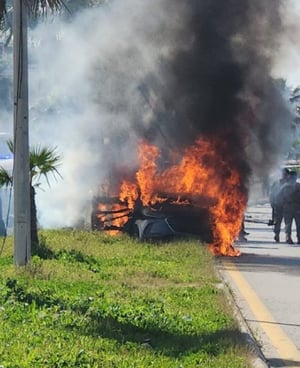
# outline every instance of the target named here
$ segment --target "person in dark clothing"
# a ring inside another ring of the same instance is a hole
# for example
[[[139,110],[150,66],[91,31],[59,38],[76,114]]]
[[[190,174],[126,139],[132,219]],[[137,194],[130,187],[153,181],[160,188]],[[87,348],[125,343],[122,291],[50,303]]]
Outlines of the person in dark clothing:
[[[288,177],[289,179],[290,172],[288,168],[284,168],[282,171],[282,177],[278,180],[273,183],[270,189],[270,197],[269,195],[270,204],[272,208],[272,222],[274,225],[274,240],[277,242],[281,241],[280,240],[280,234],[281,226],[283,218],[283,205],[281,195],[281,190],[284,185],[288,182]]]
[[[285,224],[286,240],[287,244],[294,244],[291,236],[292,230],[292,226],[293,220],[295,220],[297,237],[297,243],[300,244],[300,183],[297,182],[297,174],[295,171],[291,171],[290,173],[288,182],[283,186],[280,192],[280,195],[282,199],[283,211],[283,215]]]

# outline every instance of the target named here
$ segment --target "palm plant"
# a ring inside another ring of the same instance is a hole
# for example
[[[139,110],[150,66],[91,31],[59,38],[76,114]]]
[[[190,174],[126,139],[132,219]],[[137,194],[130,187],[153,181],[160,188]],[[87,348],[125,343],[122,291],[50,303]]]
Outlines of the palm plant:
[[[4,0],[0,0],[0,24],[4,25],[3,24],[3,22],[6,12],[6,1]]]
[[[31,222],[30,226],[32,245],[32,252],[36,253],[39,245],[37,221],[37,210],[35,197],[36,193],[36,188],[41,185],[40,180],[43,176],[50,187],[49,174],[53,175],[56,180],[57,176],[62,177],[58,171],[58,167],[61,162],[61,158],[55,148],[37,146],[30,149],[30,155],[29,159],[30,169],[30,202]],[[8,187],[13,185],[13,177],[11,172],[1,167],[0,170],[0,186]],[[8,141],[8,146],[11,152],[14,153],[13,141]]]
[[[45,14],[45,13],[48,8],[52,10],[56,10],[60,9],[60,8],[63,3],[63,1],[59,0],[27,0],[26,3],[30,14],[35,17],[41,14]],[[3,22],[5,19],[7,3],[7,0],[0,0],[0,22]]]

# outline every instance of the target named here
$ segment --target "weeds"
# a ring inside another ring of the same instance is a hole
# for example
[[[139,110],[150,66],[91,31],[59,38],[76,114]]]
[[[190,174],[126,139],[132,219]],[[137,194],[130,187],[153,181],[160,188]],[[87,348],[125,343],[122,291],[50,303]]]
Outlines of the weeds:
[[[0,280],[0,365],[6,368],[49,367],[97,367],[112,368],[149,367],[172,368],[176,367],[235,368],[250,368],[249,355],[235,321],[226,305],[223,291],[218,287],[219,279],[215,276],[213,258],[204,247],[194,241],[168,243],[163,245],[141,244],[126,237],[107,237],[98,233],[66,230],[42,231],[44,245],[49,257],[34,256],[29,266],[22,269],[14,269],[9,249],[0,261],[2,270]]]

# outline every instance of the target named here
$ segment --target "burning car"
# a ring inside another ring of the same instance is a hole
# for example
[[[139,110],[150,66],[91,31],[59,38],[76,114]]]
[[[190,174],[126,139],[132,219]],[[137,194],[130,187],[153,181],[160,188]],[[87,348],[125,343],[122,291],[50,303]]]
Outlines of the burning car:
[[[196,237],[205,242],[212,242],[212,226],[208,208],[195,206],[190,204],[181,205],[168,200],[163,205],[143,206],[140,201],[136,201],[134,208],[132,210],[127,207],[127,203],[114,200],[112,198],[98,197],[94,197],[92,217],[92,229],[106,231],[120,231],[143,240],[167,240],[180,237]]]
[[[207,243],[214,254],[235,256],[240,254],[238,250],[234,250],[233,243],[240,230],[246,204],[246,190],[241,184],[240,174],[237,168],[228,166],[225,157],[228,151],[226,141],[213,140],[202,138],[195,141],[194,145],[179,154],[170,154],[167,161],[169,165],[161,165],[161,153],[158,147],[145,141],[141,142],[138,148],[138,167],[132,174],[125,170],[116,170],[111,177],[114,181],[109,183],[107,187],[113,195],[105,195],[94,198],[92,214],[92,229],[111,231],[122,231],[143,240],[162,239],[168,239],[173,237],[194,236]],[[126,176],[118,174],[126,172]]]

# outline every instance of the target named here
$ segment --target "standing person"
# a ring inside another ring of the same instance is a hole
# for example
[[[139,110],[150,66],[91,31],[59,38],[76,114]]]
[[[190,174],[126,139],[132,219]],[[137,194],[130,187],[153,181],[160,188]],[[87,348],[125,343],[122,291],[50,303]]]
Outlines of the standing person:
[[[297,243],[300,244],[300,183],[297,182],[297,172],[291,170],[288,182],[283,186],[280,192],[282,196],[283,209],[284,223],[285,221],[286,242],[289,244],[294,244],[291,236],[292,230],[292,226],[293,220],[295,220],[297,237]]]
[[[283,203],[281,196],[281,190],[282,188],[288,181],[289,176],[290,172],[288,168],[284,168],[282,171],[282,177],[278,180],[273,183],[270,189],[270,194],[269,198],[270,204],[272,208],[272,221],[274,225],[274,235],[275,233],[274,240],[277,242],[281,241],[280,240],[280,234],[281,226],[283,218]]]
[[[262,180],[262,193],[264,197],[268,197],[270,193],[270,186],[269,179],[269,175],[265,175]]]

